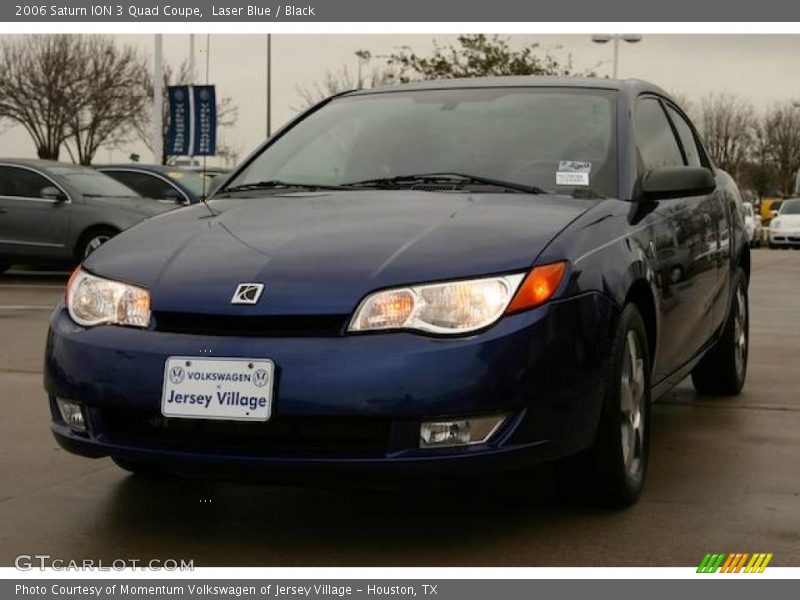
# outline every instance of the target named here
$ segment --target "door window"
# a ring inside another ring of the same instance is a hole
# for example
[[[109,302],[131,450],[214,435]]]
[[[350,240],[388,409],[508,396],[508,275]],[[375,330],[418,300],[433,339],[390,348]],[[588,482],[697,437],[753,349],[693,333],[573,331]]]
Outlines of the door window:
[[[43,188],[54,186],[51,182],[42,176],[30,170],[22,168],[5,166],[0,166],[0,196],[12,196],[32,198],[42,198],[41,192]]]
[[[636,141],[641,166],[644,171],[665,167],[683,166],[684,162],[678,144],[666,115],[659,101],[654,98],[644,98],[638,103],[634,122]]]
[[[156,199],[173,198],[184,198],[170,184],[157,177],[145,173],[130,171],[103,171],[107,174],[135,191],[143,197]]]
[[[688,166],[695,167],[703,167],[696,139],[691,128],[683,116],[674,109],[668,106],[667,110],[678,134],[685,154]]]

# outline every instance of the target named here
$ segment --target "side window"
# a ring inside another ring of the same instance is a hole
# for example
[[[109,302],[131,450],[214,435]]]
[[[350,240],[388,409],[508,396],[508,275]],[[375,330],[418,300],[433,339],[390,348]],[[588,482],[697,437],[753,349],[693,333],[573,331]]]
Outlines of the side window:
[[[680,166],[684,165],[683,158],[667,117],[659,102],[653,98],[644,98],[638,102],[634,122],[636,142],[641,162],[641,166],[645,171],[662,167]]]
[[[106,171],[106,173],[118,181],[129,187],[142,196],[147,198],[160,199],[170,197],[175,197],[176,193],[173,187],[157,177],[144,173],[129,171]]]
[[[0,167],[0,195],[7,196],[13,196],[33,198],[42,198],[41,191],[42,189],[53,185],[50,181],[38,174],[27,169],[12,167]]]
[[[666,108],[677,131],[683,148],[685,153],[688,166],[697,167],[703,166],[695,137],[691,128],[683,116],[670,106]]]

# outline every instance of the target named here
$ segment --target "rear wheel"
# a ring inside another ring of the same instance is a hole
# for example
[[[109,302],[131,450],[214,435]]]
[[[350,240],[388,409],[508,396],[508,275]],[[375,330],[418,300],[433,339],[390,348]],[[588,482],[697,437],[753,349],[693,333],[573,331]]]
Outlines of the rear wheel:
[[[646,328],[636,305],[628,304],[622,312],[615,335],[609,364],[606,390],[595,442],[590,448],[579,455],[564,460],[559,471],[559,478],[565,491],[578,499],[590,498],[594,502],[617,508],[624,508],[636,502],[642,491],[648,459],[650,428],[650,364]]]
[[[734,297],[731,303],[730,311],[721,336],[712,349],[705,355],[692,372],[692,379],[695,388],[699,393],[713,395],[735,395],[740,392],[744,384],[746,376],[749,341],[749,309],[747,289],[747,279],[743,270],[739,268],[736,277]]]
[[[165,476],[167,473],[163,468],[156,464],[151,462],[121,457],[112,457],[112,461],[119,467],[135,475],[145,477],[158,477]]]

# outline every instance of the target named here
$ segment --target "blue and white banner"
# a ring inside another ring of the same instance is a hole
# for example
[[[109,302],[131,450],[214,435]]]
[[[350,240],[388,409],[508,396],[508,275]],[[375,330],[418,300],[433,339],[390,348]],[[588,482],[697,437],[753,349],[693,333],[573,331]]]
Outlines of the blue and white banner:
[[[216,134],[217,120],[215,94],[214,86],[207,85],[203,86],[193,86],[194,122],[194,133],[193,156],[210,156],[216,154]]]
[[[168,90],[169,110],[169,125],[166,143],[166,155],[189,155],[191,130],[190,86],[182,85],[177,86],[169,86]]]

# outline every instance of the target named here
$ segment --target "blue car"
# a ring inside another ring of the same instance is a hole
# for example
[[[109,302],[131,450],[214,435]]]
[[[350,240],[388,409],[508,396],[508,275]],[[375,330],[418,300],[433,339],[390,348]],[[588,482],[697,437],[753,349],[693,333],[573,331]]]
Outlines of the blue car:
[[[119,466],[138,474],[160,472],[202,476],[256,476],[305,483],[337,478],[472,477],[554,461],[566,487],[607,505],[627,506],[640,496],[646,472],[653,402],[689,374],[701,394],[735,395],[743,388],[747,366],[749,251],[734,180],[714,165],[684,111],[660,88],[640,81],[527,78],[503,78],[419,83],[340,94],[303,113],[249,157],[209,202],[162,214],[115,237],[91,254],[69,279],[65,303],[52,314],[46,352],[45,379],[55,437],[66,450],[89,457],[111,456]]]

